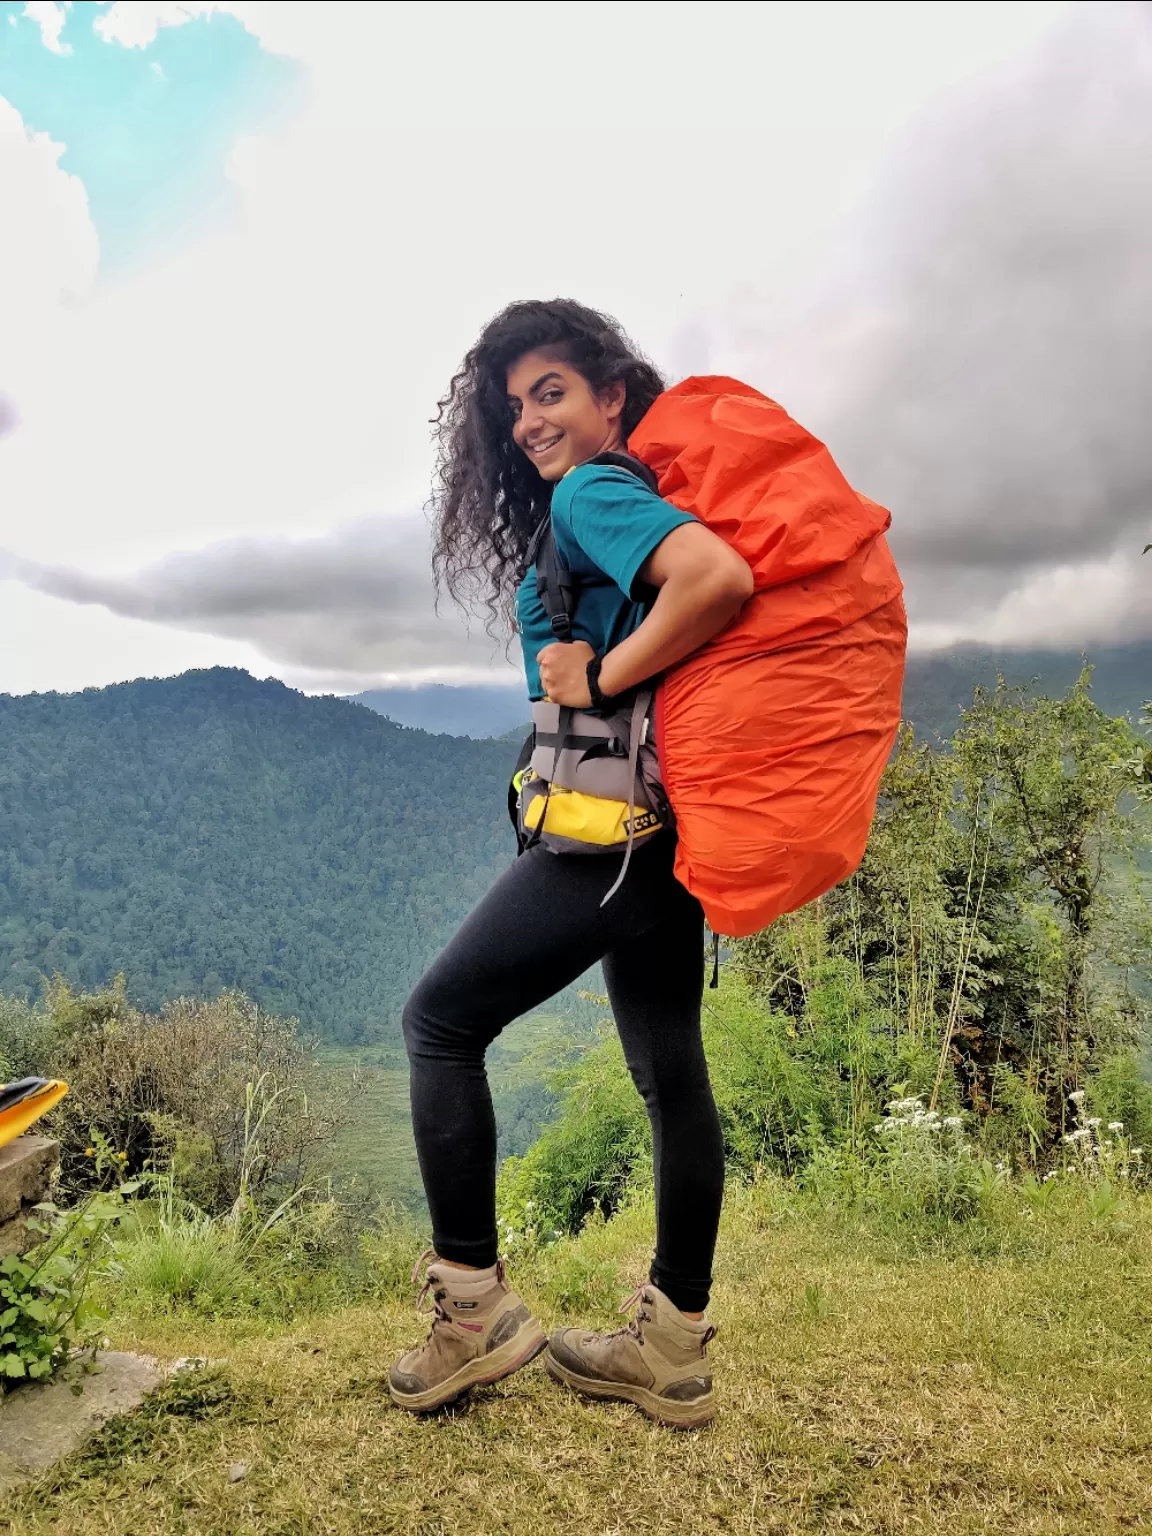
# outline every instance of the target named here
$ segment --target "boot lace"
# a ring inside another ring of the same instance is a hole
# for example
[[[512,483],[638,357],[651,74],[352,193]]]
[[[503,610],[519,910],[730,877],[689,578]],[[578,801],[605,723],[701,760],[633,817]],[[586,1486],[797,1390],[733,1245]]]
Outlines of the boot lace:
[[[646,1286],[641,1285],[618,1307],[618,1314],[625,1314],[638,1306],[636,1314],[627,1324],[605,1335],[606,1339],[628,1335],[640,1342],[643,1338],[643,1324],[651,1319],[650,1313],[645,1310],[645,1305],[649,1299]]]
[[[435,1289],[438,1280],[430,1276],[426,1268],[423,1277],[423,1284],[417,1295],[415,1309],[418,1316],[431,1316],[433,1320],[429,1332],[430,1339],[438,1322],[449,1320],[441,1304],[445,1291]],[[430,1268],[438,1256],[433,1248],[428,1248],[418,1258],[412,1272],[412,1284],[420,1283],[422,1267],[426,1265]],[[424,1303],[430,1291],[432,1293],[433,1305],[427,1308]]]
[[[643,1324],[651,1320],[651,1313],[644,1309],[651,1299],[647,1286],[641,1284],[618,1308],[619,1314],[625,1314],[639,1303],[639,1309],[634,1317],[625,1325],[605,1335],[605,1339],[629,1335],[639,1342],[643,1342]],[[716,1335],[716,1327],[710,1324],[700,1340],[702,1352]]]

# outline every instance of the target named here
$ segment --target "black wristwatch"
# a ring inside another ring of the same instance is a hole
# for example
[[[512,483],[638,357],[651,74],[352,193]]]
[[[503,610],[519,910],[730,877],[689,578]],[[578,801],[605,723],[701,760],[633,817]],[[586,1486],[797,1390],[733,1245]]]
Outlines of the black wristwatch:
[[[613,699],[602,692],[599,682],[599,676],[603,660],[602,656],[596,655],[587,663],[586,676],[590,699],[590,707],[597,710],[605,710],[611,707]]]

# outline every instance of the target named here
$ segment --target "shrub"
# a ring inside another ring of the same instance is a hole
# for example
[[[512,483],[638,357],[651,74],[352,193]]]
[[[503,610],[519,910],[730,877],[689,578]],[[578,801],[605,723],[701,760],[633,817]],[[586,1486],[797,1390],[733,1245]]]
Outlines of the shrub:
[[[45,1008],[33,1005],[20,998],[0,994],[0,1081],[15,1081],[27,1076],[46,1075],[45,1066],[53,1052],[52,1042],[53,1034],[51,1017]]]
[[[1066,1160],[1062,1170],[1065,1175],[1073,1173],[1093,1185],[1110,1185],[1115,1179],[1139,1184],[1147,1181],[1148,1173],[1144,1160],[1143,1144],[1135,1144],[1122,1121],[1116,1120],[1105,1123],[1100,1116],[1088,1114],[1087,1091],[1079,1090],[1070,1095],[1077,1125],[1063,1136]]]
[[[367,1300],[389,1299],[409,1292],[413,1258],[419,1249],[419,1234],[409,1217],[389,1206],[378,1210],[365,1228],[365,1213],[359,1205],[346,1205],[322,1189],[300,1192],[266,1215],[240,1204],[225,1216],[212,1217],[181,1197],[170,1173],[146,1181],[151,1194],[138,1202],[119,1248],[121,1271],[115,1298],[119,1308],[145,1314],[191,1313],[211,1317],[259,1316],[282,1321],[303,1312],[321,1312]]]
[[[212,1317],[259,1310],[262,1289],[261,1277],[254,1272],[247,1245],[237,1240],[236,1235],[202,1214],[173,1225],[165,1224],[141,1233],[122,1248],[122,1283],[134,1309],[141,1311],[187,1310]]]
[[[925,1107],[921,1098],[909,1098],[889,1103],[886,1116],[876,1127],[878,1146],[872,1161],[873,1176],[869,1189],[869,1203],[898,1218],[941,1218],[948,1221],[963,1220],[975,1213],[988,1189],[989,1174],[999,1171],[978,1161],[965,1139],[960,1115],[943,1116]]]
[[[1091,1107],[1091,1114],[1106,1124],[1120,1122],[1124,1126],[1127,1139],[1132,1144],[1152,1150],[1152,1085],[1143,1074],[1141,1060],[1134,1051],[1122,1051],[1106,1056],[1087,1079],[1087,1099]]]
[[[58,979],[48,991],[47,1010],[19,1016],[11,1035],[36,1040],[37,1071],[66,1078],[72,1091],[44,1123],[61,1142],[63,1186],[77,1191],[92,1183],[93,1165],[85,1155],[93,1125],[135,1173],[171,1167],[180,1193],[210,1214],[226,1212],[241,1198],[269,1205],[306,1182],[339,1123],[331,1088],[317,1064],[312,1042],[301,1035],[296,1021],[268,1015],[240,993],[226,991],[213,1001],[178,999],[151,1016],[130,1006],[121,981],[99,993],[77,994]]]
[[[561,1098],[560,1113],[523,1157],[506,1160],[497,1183],[503,1245],[509,1249],[554,1232],[576,1232],[590,1211],[598,1209],[609,1215],[619,1204],[638,1160],[650,1155],[650,1133],[644,1107],[629,1077],[618,1039],[605,1035],[576,1065],[556,1075],[554,1085]]]
[[[802,1168],[824,1143],[845,1147],[868,1138],[891,1081],[914,1072],[930,1080],[931,1060],[894,1042],[889,1017],[871,1006],[868,990],[857,985],[848,967],[834,960],[809,979],[809,1007],[802,1021],[764,1006],[740,974],[727,977],[723,989],[710,994],[703,1015],[704,1040],[730,1169],[750,1179],[766,1167],[787,1174]],[[560,1113],[523,1157],[505,1162],[498,1185],[502,1240],[507,1250],[577,1230],[592,1211],[614,1212],[637,1173],[651,1162],[651,1138],[644,1107],[629,1078],[618,1040],[606,1030],[600,1041],[553,1081],[560,1100]]]

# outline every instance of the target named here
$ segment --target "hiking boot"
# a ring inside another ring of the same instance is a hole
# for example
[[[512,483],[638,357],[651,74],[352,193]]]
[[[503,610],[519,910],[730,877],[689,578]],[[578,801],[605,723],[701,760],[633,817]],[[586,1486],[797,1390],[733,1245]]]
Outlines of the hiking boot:
[[[421,1304],[431,1291],[433,1321],[425,1343],[403,1355],[389,1371],[389,1393],[396,1404],[415,1413],[434,1410],[460,1397],[473,1386],[490,1384],[511,1374],[534,1358],[548,1343],[543,1330],[505,1280],[503,1261],[485,1270],[469,1271],[443,1265],[430,1249],[418,1260],[412,1276],[415,1284],[423,1261],[431,1257],[417,1301],[417,1312],[429,1312]]]
[[[703,1426],[714,1416],[711,1372],[706,1360],[706,1347],[717,1331],[706,1321],[687,1318],[656,1286],[647,1283],[622,1305],[621,1313],[640,1303],[635,1318],[625,1327],[607,1334],[588,1333],[572,1327],[560,1329],[551,1336],[545,1364],[553,1378],[588,1397],[628,1401],[636,1405],[650,1418],[667,1427],[688,1429]]]

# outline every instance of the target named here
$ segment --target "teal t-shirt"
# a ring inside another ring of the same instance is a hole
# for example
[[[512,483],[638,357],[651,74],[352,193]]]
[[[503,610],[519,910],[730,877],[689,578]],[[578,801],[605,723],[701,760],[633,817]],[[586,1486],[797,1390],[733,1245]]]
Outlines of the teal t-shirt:
[[[587,641],[599,655],[605,653],[637,628],[647,612],[638,578],[642,566],[669,532],[694,518],[665,501],[631,472],[614,466],[589,464],[572,469],[555,487],[551,507],[553,533],[558,554],[579,582],[572,638]],[[536,653],[556,639],[536,589],[536,570],[531,567],[517,594],[517,615],[530,699],[543,698]]]

